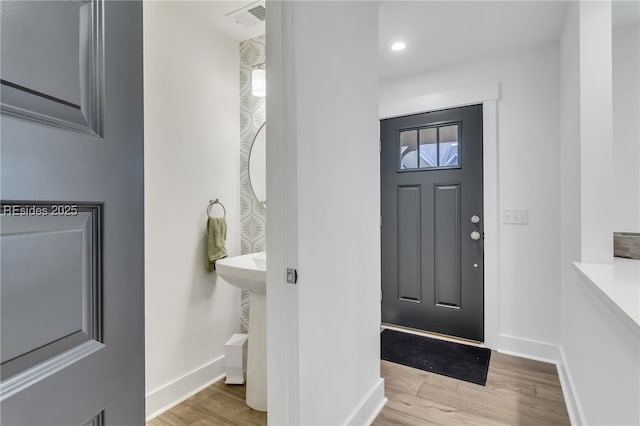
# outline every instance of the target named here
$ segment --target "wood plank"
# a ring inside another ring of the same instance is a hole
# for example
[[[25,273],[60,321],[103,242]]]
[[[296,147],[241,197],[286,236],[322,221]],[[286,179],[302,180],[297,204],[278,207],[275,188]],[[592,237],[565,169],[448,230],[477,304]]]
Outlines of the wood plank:
[[[210,386],[147,423],[147,426],[210,426],[217,425],[262,426],[267,424],[267,417],[265,413],[254,410],[247,406],[245,400],[246,389],[244,385],[227,385],[220,381]]]
[[[381,375],[385,380],[385,388],[410,394],[417,395],[422,383],[427,380],[430,373],[422,370],[385,361],[381,361]]]
[[[431,400],[415,396],[404,394],[399,394],[390,399],[387,406],[392,409],[409,413],[413,416],[428,422],[441,425],[468,425],[475,426],[479,424],[488,425],[506,425],[508,424],[485,416],[475,414],[471,414],[462,409],[454,407],[452,404],[439,403]]]
[[[423,422],[443,424],[484,424],[536,425],[543,424],[570,425],[555,365],[493,352],[485,387],[399,365],[390,365],[385,360],[381,364],[382,375],[385,379],[385,392],[389,401],[376,420],[375,425],[398,424],[409,424],[417,418]],[[417,395],[414,391],[418,387]]]
[[[430,425],[434,424],[427,419],[423,419],[412,415],[403,410],[399,410],[389,407],[385,407],[384,409],[376,419],[373,424],[374,426],[389,425],[415,426]]]
[[[474,425],[526,425],[537,426],[541,424],[570,425],[569,420],[557,372],[554,365],[493,352],[485,387],[381,360],[381,374],[385,381],[385,393],[389,401],[374,422],[374,426]],[[221,380],[149,422],[146,426],[191,426],[234,425],[261,426],[266,425],[267,414],[250,409],[245,402],[245,386],[225,385]]]

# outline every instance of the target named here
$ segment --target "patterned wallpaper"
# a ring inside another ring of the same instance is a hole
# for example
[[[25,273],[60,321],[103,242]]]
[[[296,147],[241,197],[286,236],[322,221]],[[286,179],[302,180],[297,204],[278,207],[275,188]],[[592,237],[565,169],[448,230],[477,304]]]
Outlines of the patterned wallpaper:
[[[240,125],[241,143],[240,148],[241,226],[241,252],[244,254],[261,251],[265,251],[266,210],[254,196],[250,185],[248,160],[252,142],[258,130],[266,119],[265,98],[254,97],[251,93],[251,73],[253,66],[265,62],[265,36],[260,36],[240,43]],[[249,305],[248,292],[243,292],[241,300],[241,324],[242,332],[246,333],[248,329]]]

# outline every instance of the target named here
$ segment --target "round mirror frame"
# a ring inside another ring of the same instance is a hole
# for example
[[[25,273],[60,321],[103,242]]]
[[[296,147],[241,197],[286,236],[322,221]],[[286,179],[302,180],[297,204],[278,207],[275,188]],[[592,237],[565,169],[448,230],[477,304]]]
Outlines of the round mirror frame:
[[[266,131],[266,120],[259,128],[256,133],[251,143],[250,151],[249,152],[247,165],[249,181],[251,190],[254,197],[259,203],[266,207],[266,193],[265,196],[265,200],[260,200],[257,195],[254,186],[251,176],[251,160],[254,146],[257,139],[261,132]],[[266,139],[265,142],[266,144]],[[266,169],[266,164],[265,167]]]

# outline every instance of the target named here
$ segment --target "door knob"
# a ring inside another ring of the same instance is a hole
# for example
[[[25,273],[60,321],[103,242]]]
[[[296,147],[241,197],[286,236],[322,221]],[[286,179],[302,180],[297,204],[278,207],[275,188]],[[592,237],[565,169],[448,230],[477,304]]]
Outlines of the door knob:
[[[470,220],[474,224],[476,224],[480,222],[480,217],[476,215],[473,215]]]
[[[471,231],[470,238],[475,241],[476,241],[480,239],[481,235],[478,231],[473,231],[472,233]]]

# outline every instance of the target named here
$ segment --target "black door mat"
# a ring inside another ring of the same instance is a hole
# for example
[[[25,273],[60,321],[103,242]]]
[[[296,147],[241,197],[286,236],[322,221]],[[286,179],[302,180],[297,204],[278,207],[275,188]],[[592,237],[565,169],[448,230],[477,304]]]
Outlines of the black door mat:
[[[381,334],[381,359],[438,374],[481,385],[486,385],[487,376],[491,353],[490,349],[461,344],[393,330],[385,329]]]

